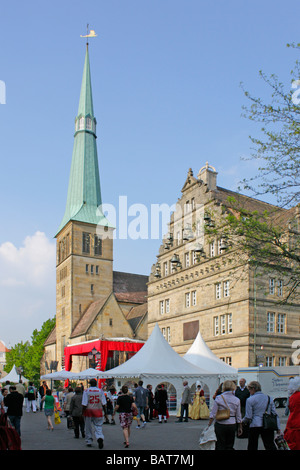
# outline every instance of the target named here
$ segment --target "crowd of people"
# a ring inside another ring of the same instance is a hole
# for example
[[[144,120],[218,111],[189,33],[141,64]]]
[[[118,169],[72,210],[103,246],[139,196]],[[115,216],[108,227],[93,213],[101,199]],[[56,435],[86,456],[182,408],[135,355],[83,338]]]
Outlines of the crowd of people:
[[[91,446],[94,434],[100,449],[104,447],[103,424],[116,425],[115,416],[119,416],[119,423],[122,428],[125,448],[129,448],[131,427],[135,419],[137,429],[143,428],[152,420],[157,419],[159,424],[168,422],[168,394],[164,384],[159,384],[154,392],[150,383],[145,388],[141,380],[130,389],[126,384],[117,392],[113,385],[108,387],[106,383],[98,386],[97,379],[91,379],[87,389],[82,384],[59,391],[52,391],[44,380],[37,390],[31,381],[25,389],[22,383],[14,384],[7,383],[0,391],[0,408],[1,416],[6,416],[20,438],[21,436],[21,420],[24,404],[27,413],[40,411],[44,411],[48,430],[53,431],[53,419],[64,413],[69,427],[73,429],[75,438],[84,437],[87,446]],[[288,391],[288,403],[285,412],[288,418],[284,433],[280,428],[280,421],[273,400],[261,390],[260,383],[253,381],[247,385],[245,379],[240,379],[239,384],[229,380],[226,381],[216,390],[210,411],[207,405],[205,395],[198,382],[194,395],[187,381],[183,381],[183,389],[176,423],[186,422],[190,419],[201,419],[208,420],[207,430],[214,422],[215,442],[215,450],[233,450],[235,438],[248,438],[248,450],[257,450],[260,435],[266,450],[275,450],[283,445],[292,450],[300,450],[300,377],[290,379]],[[264,423],[266,414],[274,420],[272,427]]]

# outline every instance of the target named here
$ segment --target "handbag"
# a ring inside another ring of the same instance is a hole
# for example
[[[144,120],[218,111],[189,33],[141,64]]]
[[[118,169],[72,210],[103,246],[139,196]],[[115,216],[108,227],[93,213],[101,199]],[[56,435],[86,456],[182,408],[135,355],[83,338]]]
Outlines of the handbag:
[[[263,415],[263,428],[269,430],[273,430],[273,431],[278,429],[277,420],[277,414],[267,412],[269,405],[270,401],[270,397],[268,395],[268,403],[265,411]]]
[[[201,432],[199,440],[199,444],[200,450],[215,450],[216,436],[213,426],[208,426]]]
[[[134,405],[132,405],[131,408],[132,414],[133,416],[137,416],[138,414],[138,410],[136,406]]]
[[[55,411],[54,422],[56,424],[60,424],[61,422],[60,415],[59,417],[59,412],[57,411]]]
[[[221,395],[225,403],[226,407],[225,409],[218,409],[215,419],[218,421],[220,421],[228,419],[230,416],[230,409],[227,404],[223,395]]]

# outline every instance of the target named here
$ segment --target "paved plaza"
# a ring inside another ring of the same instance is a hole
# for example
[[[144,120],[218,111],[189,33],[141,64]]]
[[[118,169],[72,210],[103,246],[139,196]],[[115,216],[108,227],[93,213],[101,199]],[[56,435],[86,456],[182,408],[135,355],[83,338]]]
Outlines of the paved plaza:
[[[134,419],[131,429],[130,445],[128,449],[124,449],[122,431],[119,422],[118,416],[116,413],[116,425],[104,425],[103,430],[105,438],[103,451],[99,450],[95,440],[92,447],[87,447],[83,438],[75,439],[73,430],[67,428],[67,419],[62,416],[60,425],[54,425],[54,431],[49,431],[47,428],[46,418],[44,412],[26,413],[24,408],[24,412],[21,423],[21,430],[22,450],[32,450],[30,451],[43,450],[94,451],[101,452],[106,451],[119,453],[119,451],[128,452],[133,455],[135,451],[155,451],[155,450],[174,453],[181,451],[187,454],[190,450],[194,452],[199,451],[198,441],[201,431],[207,426],[208,420],[191,420],[187,423],[176,423],[177,418],[171,415],[167,423],[159,424],[157,419],[146,424],[145,428],[136,429],[136,422]],[[247,450],[247,439],[235,439],[235,450]],[[287,418],[284,415],[284,409],[282,408],[277,410],[280,417],[282,430],[284,430]],[[264,449],[261,441],[259,448]]]

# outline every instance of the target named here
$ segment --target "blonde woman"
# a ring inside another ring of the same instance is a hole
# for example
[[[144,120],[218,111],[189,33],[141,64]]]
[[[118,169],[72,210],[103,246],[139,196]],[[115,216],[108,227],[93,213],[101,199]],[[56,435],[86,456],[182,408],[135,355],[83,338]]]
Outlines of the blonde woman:
[[[242,421],[240,400],[235,396],[236,384],[232,381],[227,380],[223,384],[221,394],[216,396],[210,415],[209,426],[215,421],[215,432],[217,440],[216,443],[216,450],[234,450],[234,443],[237,424],[238,424],[238,435],[241,435],[242,431]],[[229,416],[225,419],[218,419],[217,411],[225,410],[229,408]]]

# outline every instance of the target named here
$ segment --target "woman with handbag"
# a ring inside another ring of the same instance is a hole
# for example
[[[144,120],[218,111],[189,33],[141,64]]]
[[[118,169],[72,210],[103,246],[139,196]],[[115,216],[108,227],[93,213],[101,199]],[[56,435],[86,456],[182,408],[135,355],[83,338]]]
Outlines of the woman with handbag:
[[[116,411],[119,413],[120,424],[122,428],[125,441],[124,442],[125,448],[129,448],[129,443],[130,431],[133,419],[133,414],[137,414],[138,411],[133,399],[133,397],[128,394],[128,386],[124,385],[121,390],[122,390],[122,394],[118,396],[118,397],[114,411],[113,415],[113,419]]]
[[[262,392],[260,383],[256,381],[249,382],[248,388],[251,396],[246,400],[246,411],[242,422],[249,425],[248,447],[247,450],[258,450],[258,441],[260,435],[266,450],[277,450],[274,440],[274,433],[275,429],[280,434],[280,423],[273,400],[267,395]]]
[[[242,434],[242,422],[240,400],[235,395],[236,384],[232,381],[227,380],[223,383],[222,392],[221,394],[216,396],[210,415],[208,426],[211,426],[215,420],[216,450],[233,450],[237,423],[238,425],[238,434]]]

